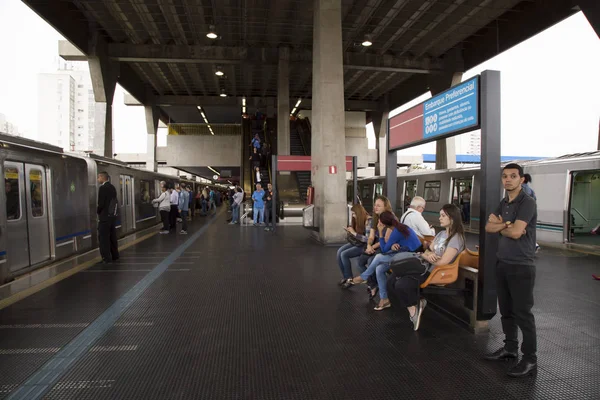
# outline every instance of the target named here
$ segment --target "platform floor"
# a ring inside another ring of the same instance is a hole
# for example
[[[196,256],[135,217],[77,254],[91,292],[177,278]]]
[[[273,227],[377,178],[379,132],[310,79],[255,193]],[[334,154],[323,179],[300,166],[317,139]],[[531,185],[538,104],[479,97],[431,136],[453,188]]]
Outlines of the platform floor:
[[[192,222],[189,236],[157,235],[122,252],[120,264],[90,268],[0,311],[0,398],[33,398],[36,389],[47,399],[402,399],[600,399],[600,282],[592,280],[591,273],[600,273],[600,257],[546,248],[539,255],[534,309],[538,328],[539,370],[537,377],[515,380],[504,376],[508,364],[483,362],[481,355],[502,345],[501,329],[498,317],[491,321],[491,333],[474,335],[429,307],[424,313],[420,330],[414,333],[404,308],[375,312],[363,287],[343,291],[336,285],[340,275],[335,260],[336,248],[323,247],[311,241],[307,230],[294,226],[281,227],[275,236],[259,228],[226,225],[223,211],[216,218]]]

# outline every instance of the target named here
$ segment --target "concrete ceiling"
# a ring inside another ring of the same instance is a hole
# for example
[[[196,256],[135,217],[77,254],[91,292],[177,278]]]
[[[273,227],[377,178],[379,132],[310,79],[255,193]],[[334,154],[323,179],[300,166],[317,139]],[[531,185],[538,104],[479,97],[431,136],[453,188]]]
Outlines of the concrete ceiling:
[[[203,99],[202,107],[219,104],[221,90],[238,100],[243,97],[274,100],[277,94],[278,47],[290,47],[290,95],[293,105],[296,98],[310,99],[312,90],[313,1],[292,0],[80,0],[22,0],[66,37],[83,54],[99,54],[120,64],[119,83],[142,103],[148,104],[169,99],[172,105]],[[594,4],[593,0],[342,0],[342,19],[346,109],[368,109],[385,101],[393,108],[428,90],[429,86],[440,80],[449,82],[448,74],[468,69],[523,41],[576,12],[580,3]],[[205,37],[210,25],[214,25],[219,36],[216,41]],[[360,45],[367,33],[374,44],[368,48]],[[226,75],[220,78],[214,74],[218,65]],[[239,118],[239,106],[234,113]]]
[[[235,184],[239,184],[241,169],[238,165],[238,167],[211,167],[222,175],[216,182],[227,183],[228,180]],[[185,166],[173,166],[176,168],[187,173],[202,177],[206,179],[212,179],[215,174],[215,172],[208,168],[208,166],[195,167]]]

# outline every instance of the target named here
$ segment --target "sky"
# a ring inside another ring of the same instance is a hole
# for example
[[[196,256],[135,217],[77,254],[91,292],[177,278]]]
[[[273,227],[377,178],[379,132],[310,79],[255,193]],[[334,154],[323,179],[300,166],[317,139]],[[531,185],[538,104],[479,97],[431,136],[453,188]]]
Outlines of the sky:
[[[598,143],[598,123],[600,116],[600,74],[597,69],[600,64],[600,40],[581,12],[467,72],[463,76],[463,81],[487,69],[500,70],[502,75],[502,154],[517,156],[553,156],[596,150]],[[37,73],[56,71],[58,64],[58,42],[62,36],[19,0],[0,0],[0,112],[31,137],[41,139],[37,124]],[[115,153],[142,153],[146,151],[146,131],[143,107],[128,107],[123,104],[124,90],[118,86],[113,103]],[[435,153],[435,143],[403,150],[403,154]],[[391,116],[429,97],[427,93],[416,101],[392,112]],[[375,148],[372,124],[367,127],[370,148]],[[463,153],[466,147],[457,139],[457,153]],[[159,133],[159,145],[166,145],[164,131]]]

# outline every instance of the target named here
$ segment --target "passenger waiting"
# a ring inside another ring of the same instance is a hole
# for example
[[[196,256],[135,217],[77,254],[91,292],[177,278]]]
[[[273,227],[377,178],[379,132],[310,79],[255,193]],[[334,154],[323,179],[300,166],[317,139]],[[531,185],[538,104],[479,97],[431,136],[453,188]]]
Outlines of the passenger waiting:
[[[178,206],[178,210],[181,216],[182,224],[182,228],[180,234],[187,235],[187,229],[189,205],[189,193],[186,189],[185,183],[181,183],[180,189]]]
[[[351,208],[352,216],[351,225],[346,228],[348,242],[339,248],[337,252],[337,262],[342,274],[342,280],[337,284],[343,288],[346,289],[352,286],[352,281],[351,258],[361,257],[367,246],[367,241],[371,232],[372,219],[362,205],[356,204]]]
[[[170,231],[176,232],[176,226],[178,214],[179,194],[171,184],[170,191],[170,197],[171,207],[169,216],[170,226]]]
[[[259,134],[255,134],[254,138],[251,141],[251,145],[253,148],[260,149],[261,147],[261,143],[260,139]]]
[[[237,185],[235,194],[233,195],[232,214],[232,219],[230,223],[231,224],[235,224],[239,223],[240,213],[240,209],[243,199],[243,194],[244,196],[242,189],[238,186]]]
[[[373,219],[372,226],[367,243],[367,247],[362,255],[358,258],[358,267],[361,273],[364,272],[376,254],[380,253],[380,246],[377,227],[379,215],[385,211],[393,212],[392,209],[391,204],[388,198],[382,195],[377,195],[375,199],[373,207]],[[370,300],[375,294],[375,289],[377,286],[375,276],[371,276],[367,284],[367,289]]]
[[[439,218],[440,226],[445,229],[438,233],[429,247],[423,254],[415,253],[410,254],[402,260],[392,265],[392,274],[387,281],[387,291],[407,309],[415,331],[419,328],[422,313],[427,304],[426,299],[419,299],[419,287],[428,277],[435,266],[447,265],[453,263],[459,255],[465,248],[464,228],[462,222],[461,210],[454,204],[446,204],[441,208]]]
[[[429,225],[422,215],[422,212],[425,210],[426,202],[421,196],[415,196],[410,203],[410,208],[404,213],[400,219],[400,222],[410,227],[420,238],[424,238],[426,236],[435,236],[435,229]]]
[[[169,216],[171,208],[170,195],[167,190],[166,185],[161,185],[161,189],[162,193],[157,199],[152,200],[152,203],[158,205],[159,211],[163,225],[162,230],[158,233],[163,234],[169,234]]]
[[[366,282],[370,275],[376,274],[377,281],[380,293],[380,301],[375,310],[379,311],[391,306],[387,296],[386,283],[387,278],[386,273],[389,269],[389,264],[393,256],[399,252],[414,252],[422,245],[416,233],[412,229],[398,221],[392,212],[386,212],[381,213],[377,227],[380,242],[381,254],[376,255],[367,268],[360,276],[353,279],[354,284]],[[391,249],[396,243],[399,247],[397,251]]]
[[[253,194],[252,197],[254,204],[253,210],[254,224],[256,226],[260,224],[264,223],[264,202],[263,198],[265,193],[260,183],[256,185],[256,190]]]
[[[259,167],[255,167],[255,172],[254,176],[255,180],[255,185],[259,183],[262,185],[262,179],[260,169]]]

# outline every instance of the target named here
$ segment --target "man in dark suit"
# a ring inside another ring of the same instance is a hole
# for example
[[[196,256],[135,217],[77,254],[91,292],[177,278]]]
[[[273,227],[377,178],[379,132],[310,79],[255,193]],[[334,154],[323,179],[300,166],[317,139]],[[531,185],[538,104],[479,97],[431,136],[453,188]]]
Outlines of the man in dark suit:
[[[109,181],[109,177],[107,172],[100,172],[97,179],[100,186],[98,192],[98,205],[97,209],[98,221],[98,236],[100,253],[102,258],[102,263],[108,263],[119,260],[118,245],[116,231],[116,219],[118,208],[117,193],[115,188]]]

